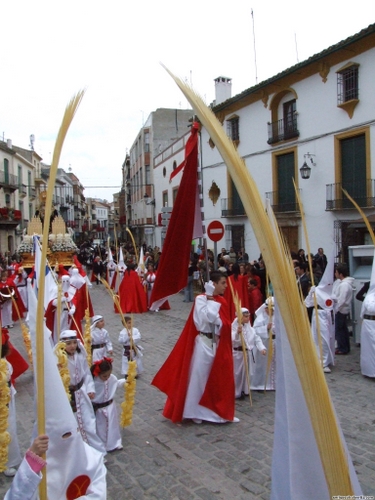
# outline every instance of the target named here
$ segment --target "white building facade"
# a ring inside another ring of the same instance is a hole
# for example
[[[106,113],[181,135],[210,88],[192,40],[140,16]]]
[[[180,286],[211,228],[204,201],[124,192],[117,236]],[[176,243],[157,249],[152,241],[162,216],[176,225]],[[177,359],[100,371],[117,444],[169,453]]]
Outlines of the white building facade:
[[[347,262],[347,246],[368,243],[367,231],[357,211],[345,197],[341,188],[346,189],[370,217],[375,213],[375,170],[371,153],[375,146],[375,95],[373,88],[375,73],[375,24],[365,30],[257,85],[221,103],[215,103],[213,110],[235,143],[265,202],[269,199],[277,218],[278,223],[292,251],[307,247],[302,229],[300,209],[297,204],[293,183],[294,178],[302,200],[312,253],[322,246],[327,252],[335,246],[337,259]],[[244,246],[251,260],[259,257],[259,250],[253,231],[244,212],[241,200],[219,153],[204,128],[201,135],[204,210],[206,226],[212,220],[221,220],[225,227],[225,239],[219,244],[228,248],[233,245],[237,251]],[[302,179],[300,169],[305,163],[311,178]],[[220,193],[218,198],[211,196],[215,191]],[[213,247],[212,242],[208,241],[208,247]]]

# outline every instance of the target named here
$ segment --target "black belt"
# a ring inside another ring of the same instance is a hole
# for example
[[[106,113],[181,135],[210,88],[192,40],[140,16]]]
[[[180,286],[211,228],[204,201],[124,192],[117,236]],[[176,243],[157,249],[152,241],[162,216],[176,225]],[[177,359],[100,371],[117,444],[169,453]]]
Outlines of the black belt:
[[[18,289],[19,288],[21,287],[25,287],[28,285],[16,285]]]
[[[375,320],[375,315],[370,315],[364,314],[364,317],[362,318],[370,320]]]
[[[213,339],[213,333],[211,332],[201,332],[199,333],[205,336],[210,339]]]
[[[69,386],[69,390],[71,397],[70,403],[72,408],[72,411],[75,412],[77,411],[77,406],[75,396],[75,392],[79,390],[82,386],[84,382],[84,378],[82,378],[80,382],[76,385],[71,385]]]
[[[276,337],[275,334],[273,334],[272,337],[273,341]]]
[[[236,351],[243,351],[243,350],[242,346],[238,346],[240,347],[233,347],[233,350]],[[245,349],[246,351],[249,349]]]
[[[107,345],[104,343],[100,344],[91,344],[91,348],[92,350],[105,347]]]
[[[130,361],[130,358],[131,352],[132,350],[134,354],[135,354],[134,349],[130,349],[132,348],[129,346],[124,346],[124,351],[123,355],[127,357],[128,361]]]
[[[95,412],[99,409],[106,407],[113,403],[113,399],[110,400],[102,403],[95,403],[93,402],[92,404]]]
[[[80,382],[76,385],[69,385],[69,388],[70,392],[74,392],[80,389],[82,386],[84,382],[84,378],[82,378]]]

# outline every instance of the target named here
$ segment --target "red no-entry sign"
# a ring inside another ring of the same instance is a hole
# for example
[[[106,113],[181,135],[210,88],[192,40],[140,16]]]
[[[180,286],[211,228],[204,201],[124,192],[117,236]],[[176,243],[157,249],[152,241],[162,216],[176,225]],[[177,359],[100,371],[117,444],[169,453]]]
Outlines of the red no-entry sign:
[[[217,242],[221,240],[224,236],[224,225],[219,221],[215,220],[211,222],[210,222],[207,228],[207,234],[210,239],[215,242]]]

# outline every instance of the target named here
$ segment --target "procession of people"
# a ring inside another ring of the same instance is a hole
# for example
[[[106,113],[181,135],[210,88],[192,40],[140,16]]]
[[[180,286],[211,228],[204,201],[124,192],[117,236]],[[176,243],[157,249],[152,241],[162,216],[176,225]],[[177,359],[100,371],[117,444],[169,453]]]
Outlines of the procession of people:
[[[218,424],[240,422],[235,414],[236,400],[248,397],[252,391],[277,391],[276,378],[276,338],[278,334],[274,319],[274,302],[271,283],[261,256],[257,261],[228,263],[228,267],[220,270],[211,269],[202,285],[198,254],[191,253],[189,266],[194,268],[193,287],[188,281],[189,295],[193,289],[194,303],[184,329],[163,365],[154,376],[152,384],[167,395],[163,416],[175,423],[191,420],[195,424],[209,422]],[[61,370],[57,349],[63,343],[70,380],[70,408],[77,421],[80,435],[87,449],[95,448],[93,454],[100,452],[104,464],[106,454],[123,448],[115,397],[116,389],[126,386],[129,362],[136,361],[136,377],[144,372],[144,356],[149,356],[140,344],[141,334],[134,324],[134,314],[148,313],[152,300],[152,290],[157,277],[154,264],[149,262],[146,273],[138,274],[134,257],[129,254],[126,262],[121,255],[110,258],[106,276],[109,289],[118,280],[118,301],[114,302],[115,312],[125,319],[117,341],[123,346],[121,380],[112,375],[113,353],[113,339],[105,327],[105,318],[102,311],[94,311],[90,297],[90,287],[105,283],[104,272],[93,266],[91,280],[86,273],[86,269],[75,259],[71,266],[57,266],[55,270],[56,287],[46,302],[45,320],[51,346],[56,354],[56,366]],[[316,351],[310,354],[320,356],[324,372],[329,373],[335,363],[335,304],[340,304],[339,288],[346,275],[341,265],[336,267],[336,293],[333,284],[334,262],[327,262],[319,284],[313,286],[307,271],[306,315],[317,301],[318,315],[310,314],[312,336],[316,345]],[[13,348],[5,326],[11,329],[17,318],[13,313],[17,308],[18,320],[28,323],[28,294],[17,293],[16,287],[26,282],[25,289],[34,287],[33,275],[20,265],[13,274],[4,271],[0,288],[2,308],[3,338],[9,341],[6,355],[10,368],[9,377],[18,377],[29,367],[25,359]],[[373,341],[367,341],[373,296],[371,287],[364,304],[363,338],[369,345],[363,357],[363,374],[375,377],[375,371],[364,367],[375,365],[370,356]],[[22,459],[19,450],[8,463],[5,475],[14,476]],[[296,286],[300,288],[301,269],[306,270],[307,266],[299,260],[296,264]],[[85,325],[88,320],[91,340],[89,353],[85,344]],[[14,442],[17,446],[17,431],[13,428]],[[240,310],[236,309],[235,298],[239,298]],[[24,458],[21,468],[28,470]],[[254,288],[259,292],[255,303]],[[101,294],[109,292],[103,286]],[[301,288],[301,301],[305,295]],[[23,303],[18,310],[17,302]]]

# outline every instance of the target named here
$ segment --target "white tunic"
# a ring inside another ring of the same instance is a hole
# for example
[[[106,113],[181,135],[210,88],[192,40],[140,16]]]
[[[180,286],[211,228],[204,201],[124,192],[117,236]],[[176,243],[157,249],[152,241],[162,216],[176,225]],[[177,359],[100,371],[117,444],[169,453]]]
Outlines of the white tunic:
[[[24,457],[11,485],[4,498],[4,500],[33,500],[37,492],[38,487],[42,477],[40,473],[38,474],[33,471],[25,458]]]
[[[274,340],[272,340],[272,358],[266,383],[267,366],[268,362],[268,356],[264,356],[258,351],[254,352],[255,369],[251,381],[251,390],[275,390],[275,375],[276,371],[275,350],[276,344]],[[265,311],[266,306],[262,305],[256,313],[256,318],[253,326],[256,332],[261,338],[265,347],[269,352],[269,334],[267,326],[270,321],[269,315]],[[273,337],[275,334],[275,329],[273,320],[271,329]]]
[[[105,454],[105,448],[102,442],[97,435],[96,430],[96,424],[94,410],[90,399],[87,393],[95,393],[95,388],[93,379],[87,363],[86,355],[83,347],[80,341],[78,341],[81,351],[80,353],[76,352],[73,356],[68,355],[68,364],[70,375],[70,385],[78,385],[83,379],[83,385],[78,390],[74,391],[77,411],[74,411],[82,437],[85,442],[99,451]]]
[[[5,468],[13,468],[18,466],[22,461],[17,434],[17,423],[16,416],[15,397],[16,391],[13,385],[11,383],[10,388],[10,399],[9,406],[8,423],[8,427],[7,431],[9,432],[11,439],[10,443],[8,447],[8,460]],[[7,378],[10,382],[13,371],[12,365],[7,361],[6,361],[8,369]]]
[[[221,423],[226,421],[217,414],[208,408],[198,405],[204,392],[209,375],[211,370],[215,355],[214,348],[212,340],[203,335],[198,334],[195,339],[195,344],[190,366],[190,375],[183,413],[183,418],[192,418]],[[199,332],[210,332],[214,331],[216,335],[220,335],[222,324],[219,314],[221,304],[213,300],[207,300],[206,295],[198,295],[195,300],[193,318],[195,326]]]
[[[142,352],[143,348],[138,344],[141,339],[141,335],[138,329],[133,327],[132,330],[132,337],[137,349],[137,355],[135,355],[133,350],[130,351],[130,359],[136,361],[137,369],[137,375],[144,371],[142,358],[143,356]],[[128,352],[130,345],[130,339],[128,331],[125,327],[120,333],[119,337],[119,341],[124,347],[122,358],[122,366],[121,375],[127,375],[128,369],[128,356],[125,352],[125,347]]]
[[[108,352],[113,351],[113,347],[107,330],[103,328],[99,328],[95,327],[91,327],[91,346],[96,345],[102,345],[104,346],[92,349],[92,363],[102,359],[106,356],[108,356]]]
[[[112,403],[102,408],[98,408],[95,413],[96,417],[96,426],[97,434],[104,444],[107,451],[111,451],[122,446],[121,436],[119,426],[119,422],[117,409],[115,401],[112,401]],[[108,380],[104,381],[97,377],[94,378],[95,390],[95,398],[93,399],[93,403],[104,403],[114,399],[117,388],[123,387],[125,383],[125,379],[117,379],[115,375],[112,374]]]
[[[14,280],[15,285],[17,288],[20,297],[26,309],[28,309],[27,287],[27,275],[26,271],[22,271],[22,273],[21,274],[17,274]]]
[[[249,386],[248,386],[246,370],[242,348],[241,336],[238,333],[238,319],[236,318],[232,324],[232,337],[233,359],[235,386],[235,397],[237,398],[241,396],[242,392],[248,395],[249,393]],[[263,351],[265,348],[261,338],[256,333],[254,329],[249,323],[244,323],[242,331],[247,351],[246,354],[248,361],[248,366],[250,379],[250,383],[255,370],[254,353],[253,351],[255,346],[259,351]]]
[[[144,285],[146,285],[147,289],[147,303],[149,307],[151,305],[150,300],[152,292],[156,278],[156,274],[154,272],[150,272],[148,273],[147,273],[144,281]]]
[[[361,317],[363,318],[361,330],[361,342],[360,359],[361,373],[366,376],[371,377],[375,377],[375,319],[365,319],[364,315],[370,316],[375,318],[375,296],[373,287],[370,286],[369,292],[367,293],[362,306]]]
[[[333,301],[330,296],[318,287],[311,289],[305,300],[306,307],[314,307],[314,298],[313,294],[317,293],[317,302],[319,307],[318,312],[318,317],[322,348],[323,367],[326,367],[330,365],[334,365],[335,345],[335,326],[333,306]],[[312,312],[311,329],[318,356],[320,360],[320,352],[318,335],[318,331],[316,323],[316,314],[315,309]],[[331,299],[332,306],[326,307],[324,298]]]
[[[1,313],[1,318],[2,326],[5,327],[12,325],[13,325],[12,314],[12,299],[10,298],[0,303]],[[6,293],[8,292],[3,292]]]

